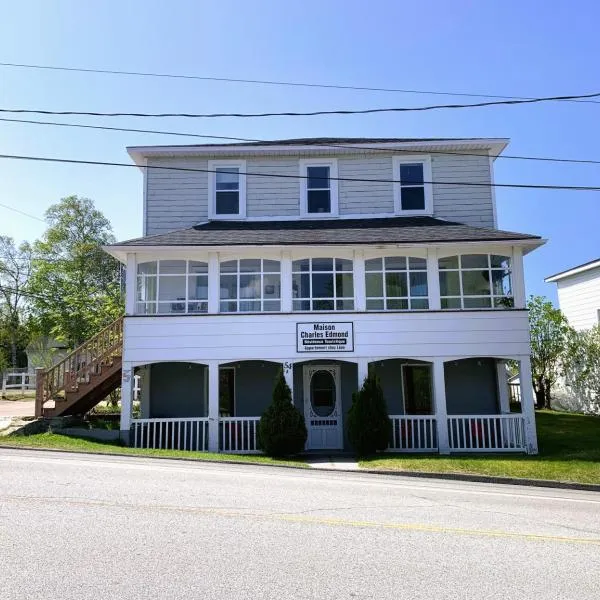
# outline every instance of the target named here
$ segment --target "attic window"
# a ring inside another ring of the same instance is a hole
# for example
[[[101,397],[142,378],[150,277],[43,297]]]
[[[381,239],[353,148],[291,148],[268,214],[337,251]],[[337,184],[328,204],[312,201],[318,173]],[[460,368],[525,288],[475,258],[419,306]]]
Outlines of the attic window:
[[[395,156],[393,162],[394,186],[395,212],[400,215],[420,215],[433,213],[431,163],[429,157]]]
[[[321,216],[336,216],[338,212],[337,183],[337,160],[304,160],[300,162],[301,190],[301,203],[302,215],[314,217]]]
[[[209,187],[209,218],[216,219],[237,219],[246,217],[246,166],[245,161],[209,161],[208,165]]]

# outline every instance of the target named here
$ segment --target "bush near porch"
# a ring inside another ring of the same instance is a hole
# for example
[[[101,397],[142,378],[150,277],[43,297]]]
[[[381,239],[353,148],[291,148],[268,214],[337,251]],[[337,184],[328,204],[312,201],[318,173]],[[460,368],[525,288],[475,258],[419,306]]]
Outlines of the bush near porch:
[[[359,464],[363,468],[402,471],[414,471],[436,473],[460,473],[495,476],[540,479],[600,484],[600,417],[546,410],[536,411],[536,421],[538,436],[539,454],[535,456],[490,454],[484,455],[422,456],[390,454],[376,456],[362,460]]]

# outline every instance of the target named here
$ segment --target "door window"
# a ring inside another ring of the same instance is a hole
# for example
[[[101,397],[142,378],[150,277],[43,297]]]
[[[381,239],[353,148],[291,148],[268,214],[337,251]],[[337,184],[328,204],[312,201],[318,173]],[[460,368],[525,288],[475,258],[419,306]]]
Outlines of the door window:
[[[311,380],[311,390],[310,397],[312,410],[317,416],[324,417],[328,417],[334,412],[336,400],[336,395],[335,380],[332,374],[327,371],[324,370],[315,372]]]

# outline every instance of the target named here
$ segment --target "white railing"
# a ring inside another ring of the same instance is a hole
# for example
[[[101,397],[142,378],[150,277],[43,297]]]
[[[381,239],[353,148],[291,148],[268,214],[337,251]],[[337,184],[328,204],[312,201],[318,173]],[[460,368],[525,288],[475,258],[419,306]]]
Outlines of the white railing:
[[[4,396],[6,391],[10,389],[20,389],[22,393],[27,390],[36,388],[36,381],[35,372],[28,371],[25,369],[23,370],[6,371],[3,375],[0,372],[2,396]]]
[[[389,415],[392,422],[392,437],[388,450],[390,452],[432,452],[438,449],[437,439],[436,418],[433,416],[411,415]]]
[[[261,417],[221,417],[219,420],[219,448],[221,452],[232,453],[258,453],[262,452],[258,449],[257,434],[258,423]]]
[[[448,429],[450,451],[479,452],[491,451],[496,452],[520,452],[526,450],[526,441],[524,420],[521,414],[506,414],[502,415],[465,415],[448,417]]]
[[[137,448],[156,449],[166,449],[196,451],[208,451],[208,418],[154,418],[152,419],[132,419],[132,428],[133,446]]]

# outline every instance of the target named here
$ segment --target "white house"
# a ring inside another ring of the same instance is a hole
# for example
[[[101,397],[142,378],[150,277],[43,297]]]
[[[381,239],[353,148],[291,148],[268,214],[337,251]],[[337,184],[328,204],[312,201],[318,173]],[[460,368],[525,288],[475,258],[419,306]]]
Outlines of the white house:
[[[537,453],[533,396],[525,390],[522,413],[510,414],[504,360],[518,360],[524,380],[530,380],[530,352],[522,257],[544,243],[538,236],[498,230],[493,183],[493,161],[508,143],[503,139],[325,139],[319,138],[242,144],[133,147],[127,150],[143,174],[144,236],[107,247],[106,251],[127,265],[122,365],[122,434],[132,445],[232,452],[257,452],[256,424],[271,399],[274,379],[281,368],[293,393],[293,402],[304,413],[309,433],[307,450],[348,450],[345,422],[353,396],[371,367],[380,379],[394,426],[389,450],[415,452],[521,451]],[[133,375],[141,376],[140,414],[131,415]]]

